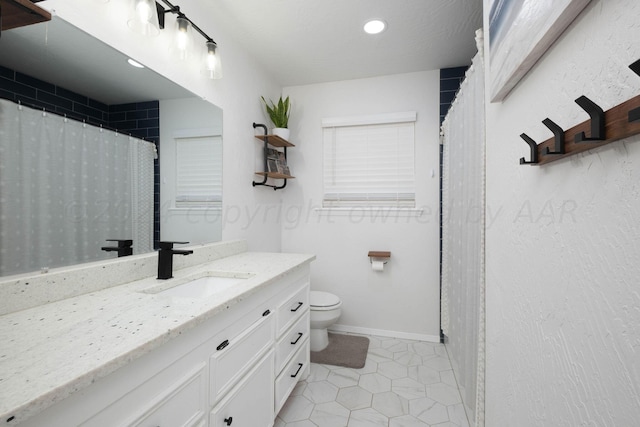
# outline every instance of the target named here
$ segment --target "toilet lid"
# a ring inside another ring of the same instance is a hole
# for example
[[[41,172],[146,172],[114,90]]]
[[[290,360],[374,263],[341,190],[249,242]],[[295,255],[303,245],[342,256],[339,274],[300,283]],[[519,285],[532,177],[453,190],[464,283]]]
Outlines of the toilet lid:
[[[310,291],[310,306],[315,307],[327,307],[336,305],[340,303],[340,299],[335,295],[327,292],[317,291]]]

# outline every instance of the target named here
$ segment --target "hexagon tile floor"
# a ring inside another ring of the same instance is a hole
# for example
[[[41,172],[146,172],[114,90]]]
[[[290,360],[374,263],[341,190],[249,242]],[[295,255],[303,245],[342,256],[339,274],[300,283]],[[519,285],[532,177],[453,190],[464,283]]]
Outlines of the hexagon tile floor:
[[[457,385],[445,347],[441,344],[400,339],[369,336],[370,344],[365,366],[361,369],[344,368],[330,365],[311,364],[309,377],[298,384],[278,415],[274,427],[469,427]]]

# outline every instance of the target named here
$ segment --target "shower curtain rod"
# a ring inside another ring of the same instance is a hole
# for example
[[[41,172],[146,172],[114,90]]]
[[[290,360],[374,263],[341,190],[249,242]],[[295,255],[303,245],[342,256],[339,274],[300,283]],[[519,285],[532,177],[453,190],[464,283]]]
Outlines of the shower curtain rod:
[[[26,106],[35,110],[41,111],[61,117],[65,119],[73,120],[77,122],[81,122],[84,124],[89,124],[89,125],[112,131],[116,133],[143,140],[143,141],[155,144],[155,142],[140,136],[135,136],[130,133],[124,132],[112,127],[94,123],[88,122],[84,119],[80,119],[76,117],[65,114],[50,110],[45,107],[20,100],[15,101],[15,100],[5,98],[1,98],[10,101],[20,106]]]

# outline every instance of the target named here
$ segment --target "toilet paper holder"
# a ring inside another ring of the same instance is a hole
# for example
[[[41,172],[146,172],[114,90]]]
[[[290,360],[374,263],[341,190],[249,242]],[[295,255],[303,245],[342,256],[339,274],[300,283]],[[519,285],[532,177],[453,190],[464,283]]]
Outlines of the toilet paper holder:
[[[370,259],[370,263],[373,263],[373,259],[379,260],[386,264],[391,256],[391,252],[387,251],[370,251],[368,252],[368,256]]]

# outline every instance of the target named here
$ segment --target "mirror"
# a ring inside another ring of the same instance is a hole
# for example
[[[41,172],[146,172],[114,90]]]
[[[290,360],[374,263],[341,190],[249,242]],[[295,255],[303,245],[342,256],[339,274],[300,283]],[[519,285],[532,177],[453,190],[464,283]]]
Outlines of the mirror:
[[[110,106],[159,100],[159,135],[150,135],[149,140],[159,136],[161,157],[159,162],[161,175],[154,174],[154,240],[173,238],[199,244],[221,239],[221,221],[218,213],[221,202],[221,190],[215,207],[176,207],[176,136],[217,138],[216,151],[207,151],[217,157],[214,163],[222,165],[222,110],[214,105],[202,100],[191,92],[147,68],[135,68],[128,64],[126,56],[61,19],[55,16],[49,22],[3,31],[0,40],[0,65],[38,80],[16,83],[5,73],[0,72],[0,98],[9,98],[29,86],[35,91],[39,81],[48,83]],[[70,264],[115,258],[117,253],[97,250],[89,259],[84,253],[79,260]],[[34,271],[33,267],[12,266],[9,270],[0,270],[0,275],[10,275]],[[0,231],[14,228],[11,216],[0,219]],[[105,230],[105,238],[130,238],[127,236],[111,236]],[[63,265],[39,265],[35,270],[44,267],[62,267]],[[90,227],[101,228],[101,221],[95,221]],[[47,163],[40,163],[35,172],[47,167]],[[182,228],[188,228],[187,236],[181,237]],[[2,247],[10,247],[14,243],[7,240]],[[104,240],[103,246],[114,245]],[[59,223],[52,227],[62,227]]]

